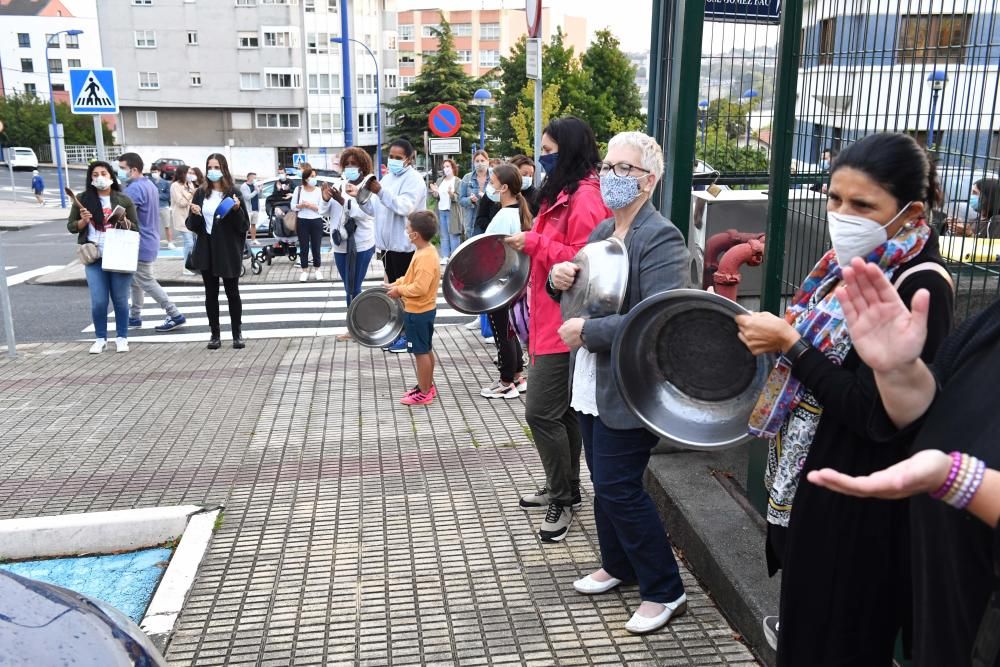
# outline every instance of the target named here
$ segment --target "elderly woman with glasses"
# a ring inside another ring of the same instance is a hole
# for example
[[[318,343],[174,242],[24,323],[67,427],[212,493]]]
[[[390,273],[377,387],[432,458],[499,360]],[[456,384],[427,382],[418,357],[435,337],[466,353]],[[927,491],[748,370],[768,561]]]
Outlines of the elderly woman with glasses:
[[[601,568],[574,582],[575,589],[582,594],[602,594],[623,583],[638,583],[641,603],[624,629],[637,635],[655,631],[686,610],[686,597],[676,562],[653,501],[643,487],[642,477],[657,438],[627,408],[611,372],[611,346],[629,311],[647,297],[661,292],[685,286],[689,256],[681,232],[654,207],[649,199],[663,171],[662,150],[653,138],[638,132],[624,132],[610,139],[606,159],[598,165],[602,198],[614,216],[598,224],[588,240],[596,243],[613,236],[625,243],[629,264],[628,288],[619,314],[585,320],[575,317],[564,322],[558,334],[571,351],[572,408],[577,412],[595,495],[594,512],[601,553]],[[548,289],[555,298],[573,285],[579,267],[570,261],[554,265],[548,277]]]

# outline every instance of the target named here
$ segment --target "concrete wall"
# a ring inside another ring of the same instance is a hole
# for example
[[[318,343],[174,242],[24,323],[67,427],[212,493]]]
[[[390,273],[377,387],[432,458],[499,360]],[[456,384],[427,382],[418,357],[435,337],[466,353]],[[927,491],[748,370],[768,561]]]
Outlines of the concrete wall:
[[[198,166],[204,173],[207,156],[217,152],[226,155],[232,175],[237,178],[243,178],[249,172],[254,172],[263,178],[276,174],[277,156],[276,149],[268,147],[239,147],[233,148],[215,145],[170,146],[151,144],[128,144],[127,149],[140,155],[145,163],[144,170],[148,172],[150,164],[157,159],[164,158],[180,159],[190,166]]]
[[[195,109],[122,107],[123,126],[119,132],[120,142],[130,145],[141,144],[172,145],[227,145],[231,140],[233,146],[297,146],[306,135],[305,120],[301,109],[263,109],[268,112],[290,112],[300,114],[300,129],[272,129],[256,128],[256,117],[252,117],[253,129],[245,130],[233,130],[232,114],[253,113],[244,109]],[[137,128],[137,111],[155,110],[157,114],[157,128]]]

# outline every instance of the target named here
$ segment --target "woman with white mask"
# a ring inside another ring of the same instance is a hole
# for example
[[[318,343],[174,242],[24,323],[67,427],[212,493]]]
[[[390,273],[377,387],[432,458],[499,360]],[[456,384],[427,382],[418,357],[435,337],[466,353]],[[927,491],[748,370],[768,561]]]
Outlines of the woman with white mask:
[[[854,349],[836,289],[843,284],[843,270],[855,257],[878,265],[909,308],[918,289],[930,292],[930,318],[922,358],[929,361],[951,328],[954,296],[951,279],[939,254],[937,237],[925,217],[939,202],[937,175],[924,150],[907,134],[883,133],[864,137],[841,152],[831,167],[827,211],[832,248],[820,259],[792,299],[783,319],[767,312],[736,317],[741,339],[753,354],[775,353],[778,360],[750,418],[749,432],[770,442],[765,480],[769,491],[766,552],[770,574],[782,569],[780,616],[765,619],[765,632],[775,639],[779,666],[814,664],[891,665],[896,635],[909,636],[912,614],[909,568],[908,505],[904,502],[845,497],[799,480],[808,471],[828,467],[864,476],[907,458],[914,433],[887,436],[876,427],[882,409],[873,372]]]
[[[440,254],[440,262],[443,266],[449,259],[451,254],[461,243],[461,236],[464,229],[464,219],[463,210],[459,202],[460,180],[456,163],[450,159],[444,159],[442,168],[443,175],[435,183],[431,184],[431,192],[438,198],[437,211],[439,222]]]

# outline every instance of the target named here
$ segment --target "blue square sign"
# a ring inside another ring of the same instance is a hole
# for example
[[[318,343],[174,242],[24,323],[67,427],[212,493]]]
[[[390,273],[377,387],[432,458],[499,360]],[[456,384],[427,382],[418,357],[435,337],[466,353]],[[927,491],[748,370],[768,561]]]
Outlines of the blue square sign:
[[[111,114],[118,113],[118,99],[115,72],[114,68],[69,68],[70,82],[70,101],[71,111],[75,114]]]

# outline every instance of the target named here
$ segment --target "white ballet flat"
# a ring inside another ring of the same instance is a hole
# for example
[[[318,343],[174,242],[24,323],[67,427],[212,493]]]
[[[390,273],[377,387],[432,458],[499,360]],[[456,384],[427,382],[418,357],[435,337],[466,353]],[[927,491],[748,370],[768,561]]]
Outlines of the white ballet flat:
[[[662,613],[654,617],[647,617],[639,615],[638,610],[625,625],[626,630],[634,634],[646,634],[657,630],[665,626],[672,618],[682,615],[687,611],[686,594],[682,594],[677,600],[665,604],[665,608]]]
[[[577,592],[588,595],[601,594],[609,591],[622,583],[622,580],[613,577],[606,581],[601,581],[594,579],[590,574],[578,580],[574,581],[573,586]]]

